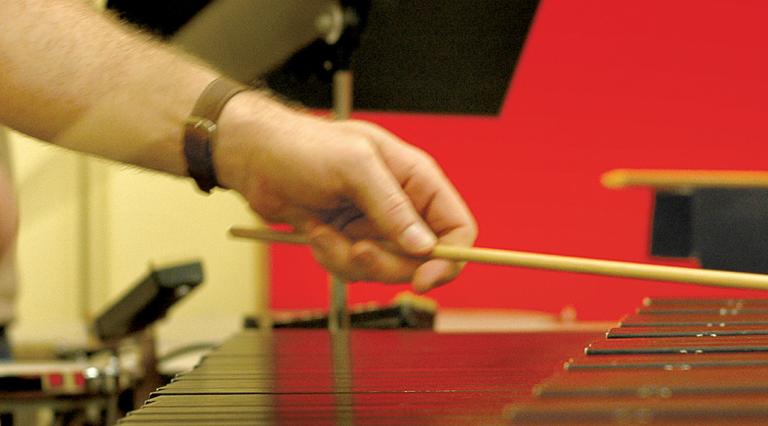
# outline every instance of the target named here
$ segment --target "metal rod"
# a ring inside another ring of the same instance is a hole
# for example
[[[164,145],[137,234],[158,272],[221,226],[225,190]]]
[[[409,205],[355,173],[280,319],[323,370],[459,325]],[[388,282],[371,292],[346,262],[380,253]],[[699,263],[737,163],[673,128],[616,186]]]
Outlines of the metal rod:
[[[330,287],[329,330],[334,331],[348,329],[350,325],[349,315],[347,309],[347,282],[336,276],[330,276]],[[334,72],[333,83],[333,109],[335,120],[345,120],[349,118],[351,114],[353,101],[353,79],[352,72],[347,69],[340,69]]]

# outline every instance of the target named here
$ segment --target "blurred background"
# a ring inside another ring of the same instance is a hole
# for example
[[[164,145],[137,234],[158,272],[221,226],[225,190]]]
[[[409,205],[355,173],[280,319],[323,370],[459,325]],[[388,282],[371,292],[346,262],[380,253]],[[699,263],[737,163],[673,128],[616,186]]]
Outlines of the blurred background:
[[[648,256],[652,192],[640,189],[618,191],[602,188],[599,175],[613,168],[689,168],[766,170],[768,60],[765,54],[767,3],[760,1],[681,1],[540,0],[513,74],[509,75],[497,114],[371,111],[361,106],[352,117],[376,122],[433,155],[468,202],[480,225],[479,246],[610,259],[695,266],[694,261],[662,261]],[[278,310],[328,308],[328,279],[305,247],[273,246],[268,249],[226,237],[229,226],[258,224],[239,196],[223,192],[201,196],[191,182],[107,163],[36,142],[11,132],[9,136],[21,211],[19,256],[20,292],[14,335],[56,342],[85,335],[84,324],[147,271],[148,264],[197,258],[204,259],[207,281],[158,328],[161,338],[185,340],[192,329],[196,339],[223,337],[240,328],[243,315],[259,315],[268,306]],[[443,308],[488,308],[574,315],[583,320],[615,320],[636,306],[643,296],[745,295],[749,292],[469,264],[465,272],[453,283],[428,294]],[[350,285],[350,303],[389,301],[406,287],[358,283]]]

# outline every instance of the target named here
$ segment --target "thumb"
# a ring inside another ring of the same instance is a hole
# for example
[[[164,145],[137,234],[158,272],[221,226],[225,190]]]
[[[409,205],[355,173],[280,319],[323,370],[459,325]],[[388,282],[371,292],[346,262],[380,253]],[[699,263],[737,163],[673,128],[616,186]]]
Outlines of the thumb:
[[[399,247],[408,253],[417,255],[428,254],[437,242],[436,237],[417,212],[410,199],[405,193],[398,182],[380,158],[375,157],[373,162],[365,167],[357,168],[359,173],[352,183],[352,197],[356,204],[366,215],[368,219],[379,232],[386,238],[397,243]]]

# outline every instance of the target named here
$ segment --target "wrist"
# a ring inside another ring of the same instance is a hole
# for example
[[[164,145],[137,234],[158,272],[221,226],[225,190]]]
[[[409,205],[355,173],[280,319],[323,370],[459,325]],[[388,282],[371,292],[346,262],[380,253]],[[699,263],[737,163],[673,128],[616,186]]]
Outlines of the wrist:
[[[246,86],[228,78],[220,77],[211,82],[200,94],[190,115],[186,120],[184,128],[184,142],[183,150],[187,165],[187,172],[196,182],[200,190],[209,193],[212,188],[223,186],[219,180],[213,157],[213,153],[218,131],[218,122],[223,109],[234,96],[250,89]]]
[[[256,163],[259,156],[273,138],[274,129],[287,119],[287,116],[295,112],[272,98],[266,93],[256,90],[252,90],[235,95],[222,109],[218,122],[217,138],[213,151],[213,159],[218,175],[218,179],[222,186],[244,193],[248,184],[248,180],[255,171],[250,169]]]

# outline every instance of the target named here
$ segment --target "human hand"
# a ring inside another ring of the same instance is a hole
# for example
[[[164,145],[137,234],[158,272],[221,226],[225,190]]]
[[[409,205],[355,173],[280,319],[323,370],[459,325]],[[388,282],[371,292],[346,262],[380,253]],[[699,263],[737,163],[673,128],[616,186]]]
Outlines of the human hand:
[[[471,246],[476,238],[477,227],[466,205],[432,158],[421,150],[407,144],[380,127],[359,121],[336,122],[305,114],[279,105],[257,93],[244,93],[232,99],[221,114],[214,158],[221,183],[241,193],[254,211],[270,222],[288,223],[308,235],[316,258],[328,269],[349,281],[411,282],[416,291],[423,292],[448,281],[459,273],[462,265],[445,260],[420,260],[391,253],[373,240],[382,238],[395,242],[406,254],[427,255],[436,243]]]

